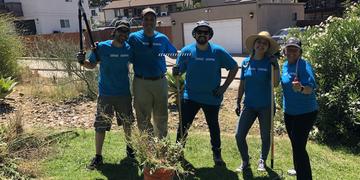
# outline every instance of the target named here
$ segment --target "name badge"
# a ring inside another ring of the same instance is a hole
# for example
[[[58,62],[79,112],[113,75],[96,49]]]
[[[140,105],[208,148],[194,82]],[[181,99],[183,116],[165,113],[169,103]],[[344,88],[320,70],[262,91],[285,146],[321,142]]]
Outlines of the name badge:
[[[119,54],[110,54],[110,57],[113,58],[118,58],[119,56]]]

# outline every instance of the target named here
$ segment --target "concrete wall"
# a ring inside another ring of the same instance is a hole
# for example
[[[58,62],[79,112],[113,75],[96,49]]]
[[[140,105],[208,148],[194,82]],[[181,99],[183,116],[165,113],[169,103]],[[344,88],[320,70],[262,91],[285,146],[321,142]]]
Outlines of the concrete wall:
[[[35,20],[36,28],[38,34],[50,34],[55,31],[64,32],[78,32],[78,16],[77,5],[78,1],[73,0],[72,2],[65,2],[65,0],[21,0],[7,0],[7,2],[21,2],[24,16],[20,20]],[[61,28],[60,21],[62,19],[69,20],[70,26],[69,28]],[[86,12],[89,18],[90,18],[89,6],[87,1],[84,1],[83,5]]]
[[[280,4],[274,3],[259,3],[257,7],[259,8],[257,9],[258,15],[258,27],[259,31],[263,31],[264,30],[268,31],[272,34],[276,33],[279,29],[286,28],[295,26],[297,20],[304,20],[304,5],[301,3],[293,4],[295,3],[290,3],[288,4],[284,3]],[[294,13],[296,13],[297,18],[295,20]]]
[[[228,19],[241,18],[243,23],[242,26],[243,47],[245,48],[245,38],[254,33],[258,31],[257,26],[257,13],[255,13],[257,8],[256,3],[244,3],[240,5],[222,6],[208,8],[204,8],[179,12],[171,14],[171,18],[176,24],[172,26],[173,43],[177,49],[181,49],[184,45],[183,28],[183,23],[196,22],[200,20],[206,20],[211,21]],[[254,11],[254,17],[250,19],[249,13]],[[220,33],[219,31],[214,33]]]

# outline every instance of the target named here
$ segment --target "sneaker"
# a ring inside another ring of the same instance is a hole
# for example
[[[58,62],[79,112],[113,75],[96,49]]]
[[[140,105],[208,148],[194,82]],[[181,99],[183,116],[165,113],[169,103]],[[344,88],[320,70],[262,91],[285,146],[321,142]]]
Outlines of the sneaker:
[[[250,168],[250,166],[249,162],[243,162],[236,170],[235,168],[235,172],[241,173],[242,172]]]
[[[291,176],[296,176],[296,170],[295,169],[291,169],[287,171],[288,175]]]
[[[96,169],[97,168],[102,164],[103,164],[103,157],[100,155],[96,155],[91,161],[91,162],[87,167],[87,169],[92,170]]]
[[[267,171],[266,170],[265,166],[266,167],[265,161],[261,159],[259,161],[257,170],[260,171],[265,172],[263,171]]]
[[[215,166],[226,166],[226,164],[222,158],[221,154],[215,155],[214,153],[213,157],[213,161],[214,159]]]

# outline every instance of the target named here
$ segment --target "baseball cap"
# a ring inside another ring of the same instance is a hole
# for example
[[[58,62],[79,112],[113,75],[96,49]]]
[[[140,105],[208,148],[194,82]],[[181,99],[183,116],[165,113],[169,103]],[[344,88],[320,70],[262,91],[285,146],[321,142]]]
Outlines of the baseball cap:
[[[301,49],[301,46],[302,44],[300,40],[296,38],[292,37],[290,37],[286,42],[285,47],[293,46],[298,48]]]
[[[154,9],[150,8],[145,8],[142,12],[142,16],[144,16],[149,13],[152,13],[156,18],[157,14],[156,11]]]

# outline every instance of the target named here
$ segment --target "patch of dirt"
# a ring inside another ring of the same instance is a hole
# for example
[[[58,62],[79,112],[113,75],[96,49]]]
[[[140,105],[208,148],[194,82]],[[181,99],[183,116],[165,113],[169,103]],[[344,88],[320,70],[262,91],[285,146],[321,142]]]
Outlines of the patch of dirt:
[[[11,94],[0,106],[0,123],[5,123],[14,116],[17,111],[21,111],[24,125],[27,127],[62,128],[83,128],[85,129],[92,128],[96,111],[96,101],[92,101],[84,97],[81,97],[66,101],[55,103],[48,102],[22,93],[21,88]],[[235,134],[238,118],[234,111],[236,105],[237,89],[228,89],[224,96],[224,99],[220,111],[219,120],[222,133],[226,133]],[[208,132],[208,129],[203,112],[200,110],[195,119],[190,130],[195,130],[204,132]],[[171,107],[169,111],[169,130],[177,130],[179,120],[178,117],[178,113],[175,107]],[[258,125],[255,123],[250,133],[258,131]],[[119,128],[113,125],[113,128],[117,129]]]

